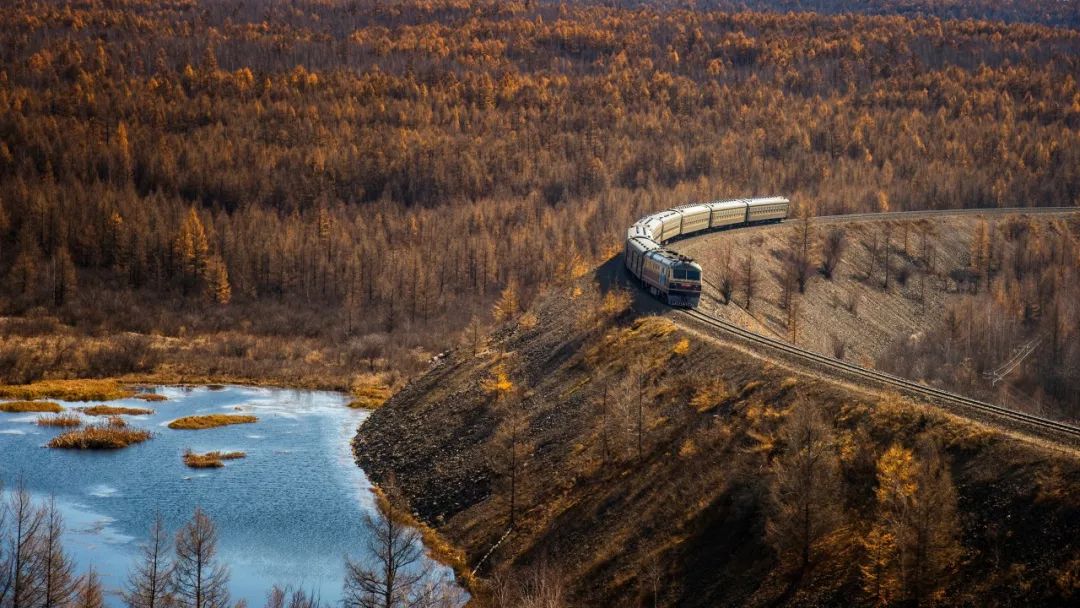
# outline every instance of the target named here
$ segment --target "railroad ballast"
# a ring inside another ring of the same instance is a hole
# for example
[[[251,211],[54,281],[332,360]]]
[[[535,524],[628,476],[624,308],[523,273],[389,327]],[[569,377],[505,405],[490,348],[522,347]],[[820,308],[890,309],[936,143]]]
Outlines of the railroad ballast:
[[[665,248],[664,244],[674,239],[709,230],[778,222],[787,217],[790,201],[782,196],[761,198],[722,200],[707,203],[691,204],[665,210],[642,218],[628,229],[624,259],[627,268],[651,293],[670,305],[693,308],[699,304],[701,289],[701,266],[688,257]]]

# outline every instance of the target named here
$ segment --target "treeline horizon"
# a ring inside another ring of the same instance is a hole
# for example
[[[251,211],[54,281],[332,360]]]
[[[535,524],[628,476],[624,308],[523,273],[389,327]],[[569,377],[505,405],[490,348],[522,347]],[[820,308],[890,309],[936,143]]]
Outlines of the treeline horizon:
[[[122,2],[15,2],[0,11],[0,280],[0,311],[8,315],[51,314],[87,333],[130,331],[172,336],[235,329],[263,335],[296,335],[337,343],[374,333],[401,339],[398,362],[441,347],[509,284],[517,284],[523,305],[543,286],[585,271],[620,248],[624,227],[646,212],[694,200],[781,193],[813,214],[872,210],[884,194],[894,210],[1078,204],[1080,200],[1080,31],[1036,25],[923,17],[755,13],[494,2],[180,2]]]

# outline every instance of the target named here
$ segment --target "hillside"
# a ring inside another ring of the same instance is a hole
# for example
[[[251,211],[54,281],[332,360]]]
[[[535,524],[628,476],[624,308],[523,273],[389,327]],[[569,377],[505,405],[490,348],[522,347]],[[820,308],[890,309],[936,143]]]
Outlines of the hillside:
[[[911,590],[886,577],[878,585],[867,577],[887,520],[890,458],[903,453],[935,474],[938,492],[918,497],[944,518],[934,530],[948,551],[933,554],[922,591],[945,605],[983,604],[989,597],[999,604],[1058,605],[1080,590],[1080,547],[1073,531],[1080,522],[1080,464],[1076,454],[1029,442],[900,399],[823,381],[677,327],[669,318],[641,313],[656,303],[613,291],[602,297],[589,281],[620,274],[617,257],[593,276],[546,292],[529,312],[501,328],[474,354],[474,343],[459,347],[393,397],[362,426],[355,440],[356,458],[377,483],[395,475],[408,507],[464,551],[473,567],[507,531],[513,482],[516,527],[480,568],[497,603],[541,589],[565,588],[572,605],[746,606],[871,604],[874,597],[910,598]],[[769,533],[783,521],[775,488],[796,448],[791,426],[816,417],[838,471],[815,512],[834,514],[832,531],[814,545],[808,567],[796,567],[780,535]],[[896,563],[880,558],[883,573]]]
[[[673,248],[701,262],[707,284],[701,309],[758,332],[792,341],[811,350],[1038,414],[1075,420],[1080,414],[1080,348],[1077,344],[1080,294],[1080,212],[1051,215],[961,215],[914,219],[812,222],[807,225],[804,290],[798,290],[803,224],[791,219],[781,225],[711,234],[672,244]],[[1009,361],[1019,347],[1041,338],[1031,355],[995,385],[983,375]],[[831,277],[822,269],[831,236],[838,234],[842,242]],[[745,262],[754,262],[754,292],[748,306],[745,289]],[[729,299],[721,291],[726,278],[732,287]]]

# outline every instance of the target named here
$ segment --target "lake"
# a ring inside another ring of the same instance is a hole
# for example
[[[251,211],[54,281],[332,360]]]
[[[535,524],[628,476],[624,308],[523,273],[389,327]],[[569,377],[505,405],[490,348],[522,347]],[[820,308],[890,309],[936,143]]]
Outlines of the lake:
[[[219,532],[219,559],[230,567],[232,600],[244,598],[252,608],[264,605],[267,590],[274,584],[289,584],[314,592],[326,603],[337,603],[341,596],[345,556],[362,557],[364,548],[363,513],[375,509],[368,479],[354,461],[349,442],[369,412],[347,408],[347,398],[339,393],[231,386],[215,389],[204,387],[159,387],[152,390],[169,400],[152,403],[128,398],[106,403],[155,409],[153,416],[124,416],[129,425],[152,430],[156,435],[147,442],[116,451],[59,450],[43,447],[49,439],[63,430],[36,426],[37,414],[0,414],[0,479],[9,491],[20,476],[36,499],[54,496],[66,520],[65,548],[73,555],[80,572],[92,564],[99,572],[108,591],[120,588],[156,513],[161,512],[171,533],[184,524],[198,505],[213,518]],[[169,430],[168,422],[181,416],[211,413],[241,413],[257,415],[259,422],[195,431]],[[190,469],[182,463],[182,455],[187,448],[197,451],[245,451],[246,459],[228,461],[221,469]],[[426,558],[423,566],[431,577],[453,577],[450,569]],[[57,402],[68,408],[97,404]],[[109,605],[120,605],[119,597],[109,594]]]

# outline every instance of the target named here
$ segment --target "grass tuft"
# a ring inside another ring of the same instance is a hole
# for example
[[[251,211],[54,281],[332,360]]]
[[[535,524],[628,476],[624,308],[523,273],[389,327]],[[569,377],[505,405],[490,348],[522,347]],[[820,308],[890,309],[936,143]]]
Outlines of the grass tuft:
[[[54,402],[42,401],[10,401],[8,402],[0,402],[0,411],[9,413],[40,412],[57,413],[63,411],[63,408],[58,404]]]
[[[134,396],[134,392],[115,380],[99,379],[81,379],[77,380],[46,380],[23,385],[0,385],[0,398],[29,400],[47,398],[52,398],[67,401],[110,401]]]
[[[145,430],[126,427],[118,427],[108,423],[92,425],[79,429],[66,432],[54,437],[47,445],[52,448],[69,449],[118,449],[146,441],[152,437],[152,433]]]
[[[376,409],[381,406],[388,400],[391,395],[391,389],[386,385],[376,382],[356,382],[352,389],[353,400],[347,404],[351,408]]]
[[[227,452],[214,451],[202,454],[196,453],[189,449],[184,452],[183,458],[184,464],[191,468],[220,468],[224,466],[224,460],[229,460],[245,458],[247,453],[241,451]]]
[[[102,404],[98,405],[78,408],[79,411],[87,415],[98,416],[137,415],[150,415],[155,413],[153,409],[118,406],[111,406]]]
[[[165,401],[169,398],[163,395],[152,393],[140,393],[133,396],[133,398],[142,400],[148,402],[158,402]]]
[[[259,421],[256,416],[246,415],[218,414],[209,414],[184,417],[174,420],[168,424],[169,428],[177,430],[200,430],[235,424],[252,423]]]
[[[82,420],[79,416],[72,414],[61,414],[54,416],[39,416],[36,421],[37,426],[52,427],[76,427],[81,426]]]

